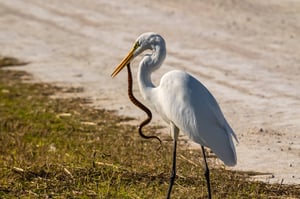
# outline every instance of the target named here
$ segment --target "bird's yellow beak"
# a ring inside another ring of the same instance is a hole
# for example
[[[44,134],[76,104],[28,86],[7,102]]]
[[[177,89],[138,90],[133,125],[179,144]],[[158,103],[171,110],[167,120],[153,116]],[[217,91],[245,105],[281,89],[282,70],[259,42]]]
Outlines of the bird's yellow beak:
[[[135,43],[134,47],[132,48],[126,57],[122,60],[120,64],[116,67],[111,75],[111,77],[115,77],[130,61],[132,58],[135,50],[139,47],[138,43]]]

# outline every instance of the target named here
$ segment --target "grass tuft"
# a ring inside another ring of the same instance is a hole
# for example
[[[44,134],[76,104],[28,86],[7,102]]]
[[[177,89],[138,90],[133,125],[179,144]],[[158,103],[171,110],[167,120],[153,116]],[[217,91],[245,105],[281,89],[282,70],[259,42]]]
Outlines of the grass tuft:
[[[1,56],[0,54],[0,68],[2,67],[15,66],[19,66],[28,64],[30,62],[25,62],[13,57],[5,56]]]

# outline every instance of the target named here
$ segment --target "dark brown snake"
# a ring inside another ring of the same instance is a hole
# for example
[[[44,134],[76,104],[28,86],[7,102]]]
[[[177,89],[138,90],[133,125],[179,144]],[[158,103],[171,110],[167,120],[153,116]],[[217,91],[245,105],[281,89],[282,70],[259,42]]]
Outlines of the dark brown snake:
[[[147,139],[157,139],[162,145],[162,141],[156,136],[150,135],[152,136],[146,135],[144,134],[142,130],[143,127],[150,123],[150,122],[152,118],[152,114],[150,110],[144,105],[139,101],[136,98],[133,94],[132,89],[133,84],[132,81],[132,75],[130,65],[130,63],[127,64],[128,78],[128,94],[129,98],[132,102],[135,105],[141,109],[147,114],[148,118],[143,121],[139,126],[138,132],[141,137]]]

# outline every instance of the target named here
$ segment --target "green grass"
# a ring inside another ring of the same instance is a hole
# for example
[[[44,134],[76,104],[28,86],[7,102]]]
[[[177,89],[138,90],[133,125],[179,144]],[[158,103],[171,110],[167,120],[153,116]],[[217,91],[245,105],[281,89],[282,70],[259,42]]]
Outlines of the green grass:
[[[66,92],[75,92],[81,89],[70,89],[60,88],[46,84],[36,84],[22,83],[22,79],[31,78],[23,72],[16,72],[5,70],[0,70],[0,198],[156,198],[164,198],[168,188],[172,146],[170,139],[163,139],[163,147],[158,150],[159,144],[156,140],[145,140],[138,136],[136,127],[121,123],[132,119],[118,116],[112,112],[104,110],[96,110],[87,105],[87,100],[78,98],[68,99],[54,99],[51,95]],[[211,169],[211,181],[213,198],[296,198],[300,196],[300,185],[290,185],[268,184],[249,180],[249,173],[230,171],[214,166],[214,160],[209,161]],[[200,150],[187,150],[184,144],[179,144],[177,171],[177,175],[171,198],[207,198],[206,184],[203,175],[203,168]],[[155,134],[155,127],[147,127],[146,132],[150,134]]]

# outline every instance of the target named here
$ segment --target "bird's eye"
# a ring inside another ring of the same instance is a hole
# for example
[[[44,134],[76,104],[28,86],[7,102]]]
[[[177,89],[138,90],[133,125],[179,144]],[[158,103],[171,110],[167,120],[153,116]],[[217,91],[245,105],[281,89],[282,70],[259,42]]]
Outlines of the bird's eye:
[[[134,45],[134,49],[138,49],[136,48],[140,47],[140,43],[137,41]]]

